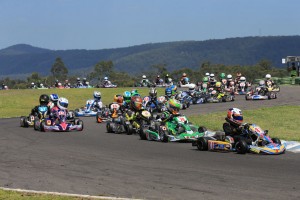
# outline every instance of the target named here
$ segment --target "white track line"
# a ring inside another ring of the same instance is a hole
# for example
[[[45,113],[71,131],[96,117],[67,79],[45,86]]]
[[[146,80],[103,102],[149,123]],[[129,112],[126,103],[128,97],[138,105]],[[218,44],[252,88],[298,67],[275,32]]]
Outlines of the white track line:
[[[82,195],[78,194],[64,193],[56,192],[40,191],[32,190],[18,189],[14,189],[10,188],[0,187],[1,190],[9,191],[13,191],[26,193],[43,194],[50,195],[67,196],[72,197],[89,198],[94,199],[111,200],[142,200],[140,199],[126,198],[112,197],[104,196],[100,196]]]

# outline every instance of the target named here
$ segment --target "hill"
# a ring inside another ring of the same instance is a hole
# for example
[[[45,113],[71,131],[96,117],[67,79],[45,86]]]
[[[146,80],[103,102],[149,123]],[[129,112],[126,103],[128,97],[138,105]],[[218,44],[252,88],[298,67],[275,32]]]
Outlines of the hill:
[[[273,66],[282,67],[281,58],[291,55],[298,55],[300,51],[300,36],[268,36],[264,37],[254,37],[234,38],[200,41],[186,41],[146,44],[122,48],[95,50],[52,50],[39,48],[24,44],[13,45],[4,49],[0,50],[0,75],[26,74],[36,72],[46,75],[50,74],[50,69],[56,58],[61,56],[70,73],[76,73],[90,68],[100,61],[105,60],[112,60],[117,70],[129,72],[136,72],[147,71],[152,65],[159,64],[165,64],[168,70],[173,70],[185,67],[196,69],[204,62],[209,61],[213,64],[238,65],[253,65],[264,59],[270,60],[273,64]]]

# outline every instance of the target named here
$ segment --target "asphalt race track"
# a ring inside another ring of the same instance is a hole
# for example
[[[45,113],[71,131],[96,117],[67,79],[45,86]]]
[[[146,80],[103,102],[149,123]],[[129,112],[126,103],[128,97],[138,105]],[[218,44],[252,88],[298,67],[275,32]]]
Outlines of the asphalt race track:
[[[30,128],[20,128],[18,118],[0,119],[0,187],[17,188],[46,191],[134,198],[155,199],[255,199],[300,199],[300,154],[287,152],[283,155],[273,156],[263,156],[251,154],[241,155],[234,153],[201,152],[197,150],[188,143],[170,143],[166,144],[157,142],[141,141],[137,135],[120,135],[106,133],[105,124],[97,124],[94,118],[83,118],[85,126],[84,132],[55,133],[47,133],[37,132]],[[300,87],[282,87],[282,89],[277,100],[254,101],[246,101],[243,96],[238,96],[236,102],[214,104],[194,105],[184,113],[188,114],[194,113],[205,113],[226,110],[230,107],[238,107],[242,109],[276,105],[300,105]]]

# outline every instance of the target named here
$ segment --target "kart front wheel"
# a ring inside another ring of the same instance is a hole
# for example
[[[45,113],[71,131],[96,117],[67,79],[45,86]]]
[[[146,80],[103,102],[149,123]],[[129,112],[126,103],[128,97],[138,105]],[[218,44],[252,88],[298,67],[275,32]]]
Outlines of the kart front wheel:
[[[45,132],[45,126],[44,128],[45,124],[45,121],[42,121],[40,124],[40,131]]]
[[[109,121],[106,125],[106,128],[108,133],[112,133],[111,121],[110,123]]]
[[[236,143],[235,147],[238,154],[245,154],[248,150],[248,146],[245,140],[241,139]]]
[[[20,119],[20,126],[23,127],[27,127],[25,125],[26,121],[26,117],[25,116],[21,116]]]
[[[169,141],[168,138],[168,131],[166,130],[162,130],[160,133],[160,141],[166,143]]]
[[[200,137],[197,142],[197,146],[198,150],[203,151],[209,150],[208,149],[208,139],[204,137]]]
[[[133,133],[133,128],[132,124],[128,124],[127,127],[127,135],[132,135]]]
[[[78,131],[82,131],[84,127],[83,122],[82,120],[78,120],[77,123],[77,125],[81,125],[81,129]]]
[[[147,139],[146,134],[147,129],[145,128],[141,128],[139,132],[140,138],[142,140],[146,140]]]

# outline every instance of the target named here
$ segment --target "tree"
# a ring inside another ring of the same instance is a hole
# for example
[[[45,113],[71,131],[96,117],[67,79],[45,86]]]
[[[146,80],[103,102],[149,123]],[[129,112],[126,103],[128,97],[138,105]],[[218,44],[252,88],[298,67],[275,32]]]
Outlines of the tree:
[[[99,80],[105,76],[110,76],[113,72],[113,63],[110,59],[110,61],[101,61],[97,63],[94,67],[94,71],[89,74],[88,76],[90,80],[97,78]]]
[[[60,57],[57,57],[55,61],[53,65],[52,64],[51,72],[54,78],[55,79],[59,80],[63,80],[67,78],[68,73],[68,69],[66,68],[64,63]]]

